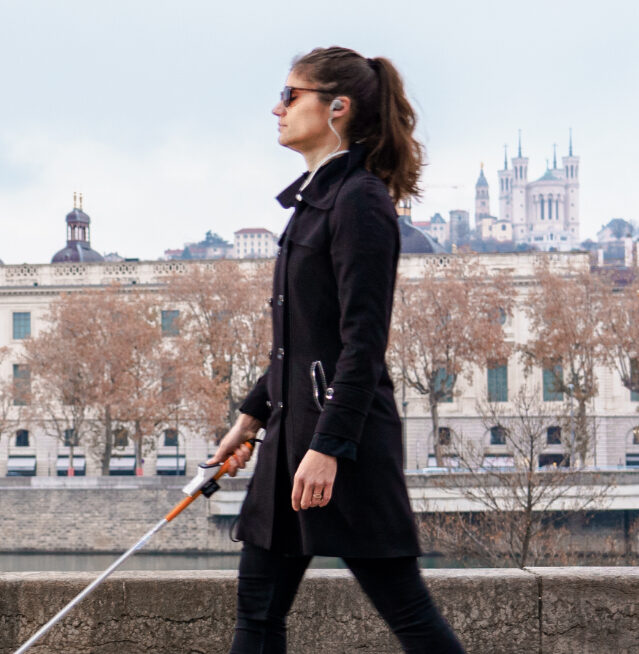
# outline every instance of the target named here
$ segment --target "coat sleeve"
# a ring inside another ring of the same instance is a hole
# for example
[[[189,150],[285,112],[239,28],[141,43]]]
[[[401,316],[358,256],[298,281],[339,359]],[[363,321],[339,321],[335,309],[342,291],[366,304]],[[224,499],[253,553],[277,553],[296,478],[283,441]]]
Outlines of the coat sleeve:
[[[259,378],[254,387],[249,393],[239,408],[240,412],[250,415],[266,425],[271,413],[271,403],[267,386],[267,382],[270,366],[263,375]]]
[[[338,197],[329,222],[331,233],[330,253],[337,287],[340,310],[340,333],[342,349],[337,361],[335,375],[327,392],[324,406],[314,433],[344,438],[359,444],[365,421],[384,367],[399,248],[399,233],[395,209],[382,182],[373,178],[368,178],[349,188],[347,182]]]

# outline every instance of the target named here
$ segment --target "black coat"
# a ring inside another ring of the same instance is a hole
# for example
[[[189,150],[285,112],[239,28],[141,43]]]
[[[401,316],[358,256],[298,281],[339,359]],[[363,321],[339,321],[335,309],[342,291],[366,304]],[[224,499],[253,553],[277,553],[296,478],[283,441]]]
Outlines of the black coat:
[[[283,207],[296,209],[280,241],[274,275],[273,298],[273,346],[270,366],[240,409],[267,424],[253,478],[240,515],[238,538],[268,549],[275,548],[294,554],[364,557],[418,556],[419,546],[403,474],[402,431],[385,357],[399,249],[397,215],[384,183],[363,168],[364,148],[356,145],[349,153],[323,166],[307,188],[298,193],[306,174],[277,196]],[[357,444],[357,461],[339,458],[332,500],[326,507],[293,512],[290,497],[293,477],[315,433],[349,439]],[[321,413],[314,401],[310,370],[313,361],[322,361],[329,388]]]

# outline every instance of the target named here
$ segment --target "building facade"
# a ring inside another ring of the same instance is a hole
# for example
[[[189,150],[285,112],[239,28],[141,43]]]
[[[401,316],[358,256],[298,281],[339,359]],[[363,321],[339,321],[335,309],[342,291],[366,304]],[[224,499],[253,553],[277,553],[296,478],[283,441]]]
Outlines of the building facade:
[[[204,264],[196,261],[155,262],[74,262],[50,264],[0,265],[0,346],[9,350],[0,368],[0,379],[19,387],[29,381],[29,372],[22,367],[21,349],[24,339],[39,333],[51,302],[63,292],[105,287],[115,282],[140,291],[160,290],[170,275],[188,275],[191,267]],[[491,393],[509,410],[518,388],[524,381],[524,369],[517,355],[493,369],[475,368],[470,382],[459,379],[451,401],[440,405],[440,428],[475,442],[489,455],[505,463],[511,455],[499,439],[499,434],[486,425],[477,411],[477,405]],[[600,466],[639,465],[639,396],[624,388],[617,373],[601,367],[597,372],[599,392],[589,409],[597,425],[597,439],[589,462]],[[10,428],[0,436],[0,476],[21,474],[42,476],[66,474],[70,446],[31,422],[20,403],[8,407],[11,420]],[[518,308],[505,324],[507,338],[515,344],[528,339],[528,322],[523,308],[536,266],[545,261],[557,272],[589,267],[588,255],[581,253],[510,253],[475,255],[487,271],[505,270],[513,273],[519,296]],[[215,445],[203,438],[186,432],[174,433],[166,430],[156,435],[156,446],[145,452],[144,474],[194,474],[198,463],[212,453]],[[399,385],[395,388],[405,425],[405,461],[407,469],[419,469],[434,463],[434,446],[427,398]],[[452,255],[438,254],[403,254],[400,260],[400,273],[408,277],[419,277],[426,268],[447,266]],[[124,442],[117,445],[112,456],[110,474],[133,474],[135,461],[132,442]],[[75,474],[100,475],[100,466],[89,450],[81,445],[75,449]],[[545,392],[543,370],[535,370],[532,380],[539,385],[541,397],[549,415],[555,415],[560,407],[557,397]],[[558,456],[562,448],[554,432],[549,438],[545,457]],[[216,261],[203,263],[214,267]]]
[[[529,158],[522,155],[521,136],[519,140],[517,156],[512,158],[510,168],[506,152],[503,169],[498,171],[499,187],[500,220],[511,225],[512,239],[516,244],[528,244],[545,251],[569,251],[578,247],[580,242],[579,229],[579,172],[580,158],[574,155],[571,134],[567,156],[562,157],[562,167],[558,167],[556,149],[554,150],[552,168],[548,165],[545,173],[537,180],[529,181],[528,174]]]
[[[233,258],[239,259],[262,258],[271,258],[275,256],[277,249],[277,235],[264,228],[244,228],[234,232],[234,239]]]

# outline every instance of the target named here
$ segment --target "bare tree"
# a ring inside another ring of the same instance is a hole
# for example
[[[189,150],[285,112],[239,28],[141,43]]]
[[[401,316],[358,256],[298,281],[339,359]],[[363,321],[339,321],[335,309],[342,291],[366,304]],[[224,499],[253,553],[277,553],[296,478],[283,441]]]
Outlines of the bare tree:
[[[189,385],[192,391],[190,404],[193,414],[200,417],[202,425],[224,429],[232,423],[241,401],[253,386],[267,365],[270,336],[270,320],[267,303],[271,273],[271,264],[263,264],[249,268],[236,261],[219,261],[214,264],[204,264],[193,267],[188,276],[183,275],[172,277],[166,291],[166,300],[180,307],[181,343],[184,358],[192,362]],[[220,417],[220,395],[225,394],[225,410]],[[211,422],[214,416],[218,423]]]
[[[600,338],[607,364],[619,373],[623,385],[633,393],[639,393],[639,280],[634,279],[628,284],[615,284],[613,280],[607,280],[607,292],[603,292],[603,313],[607,318],[600,323]]]
[[[152,296],[137,290],[129,290],[115,285],[108,288],[63,294],[52,304],[46,327],[39,336],[25,343],[25,350],[36,379],[33,410],[42,424],[73,448],[76,443],[88,444],[100,457],[102,474],[108,474],[114,442],[114,431],[128,425],[132,426],[136,456],[136,468],[140,469],[143,443],[146,436],[152,436],[154,428],[167,419],[170,411],[161,390],[160,366],[166,357],[161,339],[159,312]]]
[[[555,274],[546,267],[536,270],[535,283],[523,306],[529,321],[530,337],[520,350],[528,370],[534,365],[542,369],[551,379],[553,391],[560,399],[561,395],[570,404],[575,401],[576,407],[573,420],[575,447],[582,464],[586,463],[589,452],[593,444],[594,426],[588,415],[588,407],[598,391],[595,369],[606,362],[606,353],[601,343],[600,335],[601,325],[607,318],[604,313],[605,306],[603,300],[607,290],[599,277],[588,272],[577,272],[573,274]]]
[[[92,382],[92,373],[89,369],[90,362],[84,358],[86,350],[82,343],[88,336],[88,331],[81,335],[82,326],[70,322],[64,313],[66,302],[52,304],[49,315],[45,319],[51,328],[44,330],[37,336],[24,340],[25,359],[33,377],[33,389],[30,406],[31,416],[48,434],[57,438],[61,444],[69,447],[68,476],[74,476],[74,457],[75,447],[81,444],[89,430],[90,422],[90,393],[86,390]]]
[[[483,444],[472,443],[460,437],[456,444],[464,474],[445,481],[444,486],[454,485],[474,509],[470,512],[435,516],[428,520],[430,535],[448,554],[482,560],[494,565],[503,565],[504,560],[520,568],[550,559],[556,554],[559,542],[567,533],[557,526],[559,520],[570,513],[601,508],[605,503],[611,484],[599,479],[587,486],[583,484],[583,473],[563,466],[539,467],[539,456],[546,449],[548,429],[557,423],[557,416],[547,416],[540,401],[540,388],[520,386],[509,410],[499,403],[485,403],[477,407],[486,429],[498,429],[504,450],[512,459],[512,466],[493,465],[492,458],[486,456]],[[564,451],[567,457],[568,443],[564,442]]]
[[[0,379],[0,440],[4,434],[8,435],[16,429],[22,418],[22,411],[23,407],[14,405],[14,389],[12,381],[5,379]],[[9,348],[5,347],[0,347],[0,366],[5,361],[9,354]]]
[[[423,277],[417,280],[399,278],[395,299],[389,354],[390,368],[397,379],[428,399],[432,424],[434,449],[438,465],[443,465],[443,448],[439,436],[439,405],[453,397],[458,379],[464,376],[470,383],[474,365],[485,366],[487,360],[506,358],[510,350],[503,331],[503,322],[513,309],[513,289],[509,278],[500,274],[490,275],[471,258],[451,257],[442,269],[427,268]]]

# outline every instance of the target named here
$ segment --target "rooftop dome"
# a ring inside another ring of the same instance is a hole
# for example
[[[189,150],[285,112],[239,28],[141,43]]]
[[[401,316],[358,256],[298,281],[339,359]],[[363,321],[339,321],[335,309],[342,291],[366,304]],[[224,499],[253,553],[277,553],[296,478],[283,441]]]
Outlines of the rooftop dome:
[[[398,224],[399,224],[401,244],[401,252],[406,254],[411,253],[440,253],[445,251],[443,247],[428,235],[413,225],[406,216],[399,216]]]
[[[66,219],[67,224],[74,222],[88,225],[90,222],[90,217],[80,208],[74,207],[72,211],[67,214]]]
[[[560,177],[551,169],[547,169],[542,177],[535,181],[562,181]]]
[[[69,244],[54,255],[51,263],[74,262],[101,262],[105,260],[99,253],[92,249],[86,244],[75,242],[73,245]]]
[[[66,217],[67,229],[67,245],[53,256],[52,263],[73,262],[99,262],[104,261],[103,257],[97,252],[90,247],[90,217],[82,209],[82,195],[74,194],[74,207],[72,211],[68,213]]]

